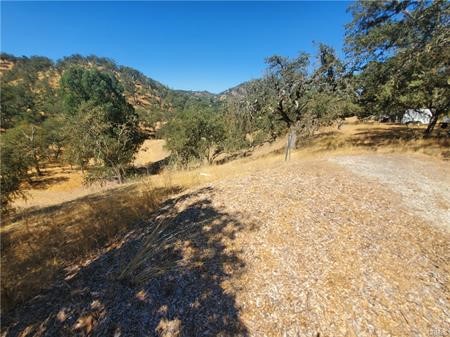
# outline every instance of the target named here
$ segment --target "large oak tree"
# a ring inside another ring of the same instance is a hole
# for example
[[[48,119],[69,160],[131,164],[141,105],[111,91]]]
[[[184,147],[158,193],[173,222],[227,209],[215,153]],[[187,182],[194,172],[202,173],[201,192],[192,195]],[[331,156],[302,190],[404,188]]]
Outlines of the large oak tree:
[[[127,102],[123,93],[123,89],[115,77],[110,73],[102,72],[96,69],[88,69],[77,66],[66,70],[61,79],[61,90],[67,118],[67,134],[68,146],[67,153],[70,159],[84,168],[88,168],[95,177],[106,177],[115,175],[121,183],[125,172],[143,140],[138,124],[138,117],[132,106]],[[88,162],[95,162],[89,167]]]
[[[449,81],[450,69],[450,2],[443,0],[428,1],[407,0],[403,1],[359,1],[349,8],[354,20],[347,25],[346,42],[347,51],[360,78],[362,103],[384,114],[398,114],[407,109],[417,109],[428,108],[432,113],[431,121],[426,131],[427,134],[431,133],[439,117],[447,113],[450,107],[450,85]]]

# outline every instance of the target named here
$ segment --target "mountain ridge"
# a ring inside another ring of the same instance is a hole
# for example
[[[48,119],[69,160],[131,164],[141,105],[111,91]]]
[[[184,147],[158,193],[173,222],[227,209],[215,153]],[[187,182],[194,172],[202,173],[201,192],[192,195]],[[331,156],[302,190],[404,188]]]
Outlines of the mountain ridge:
[[[53,66],[59,69],[64,69],[70,66],[78,65],[92,67],[96,67],[101,70],[108,71],[114,71],[120,81],[123,82],[119,76],[125,72],[129,74],[138,86],[145,84],[160,90],[170,91],[175,93],[200,97],[219,97],[225,95],[233,89],[238,87],[247,82],[242,83],[218,93],[213,93],[207,90],[195,90],[179,89],[173,88],[143,73],[137,69],[126,65],[119,64],[111,58],[93,55],[88,55],[74,54],[55,60],[45,56],[36,55],[28,56],[19,56],[1,51],[0,56],[0,76],[6,72],[13,69],[18,63],[23,63],[37,59],[44,60]]]

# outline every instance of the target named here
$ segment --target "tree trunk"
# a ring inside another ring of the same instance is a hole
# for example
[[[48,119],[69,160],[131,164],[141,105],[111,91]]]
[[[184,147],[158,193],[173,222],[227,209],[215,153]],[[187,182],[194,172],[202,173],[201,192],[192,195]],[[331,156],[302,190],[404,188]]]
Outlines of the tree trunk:
[[[295,148],[296,138],[296,131],[291,129],[288,134],[288,138],[286,147],[285,160],[285,161],[290,160],[291,152],[292,149]]]
[[[58,161],[58,158],[59,160],[61,153],[62,155],[62,149],[60,147],[56,147],[58,148],[55,150],[54,156],[54,160],[57,161]]]
[[[123,175],[121,170],[120,167],[117,171],[116,169],[119,184],[122,184],[123,182]]]
[[[212,165],[216,156],[218,153],[217,148],[214,146],[208,148],[208,158],[207,158],[209,166],[210,165]]]
[[[33,153],[33,158],[35,169],[37,173],[38,176],[42,176],[42,173],[40,169],[39,160],[36,153],[36,151],[34,148]]]
[[[36,161],[35,165],[35,169],[37,173],[38,176],[42,176],[42,173],[40,169],[39,165]]]
[[[286,147],[285,157],[285,161],[287,161],[290,156],[290,149],[288,144]]]
[[[431,117],[430,122],[428,125],[427,129],[425,131],[425,136],[430,136],[437,122],[439,115],[440,117],[440,112],[436,111]]]

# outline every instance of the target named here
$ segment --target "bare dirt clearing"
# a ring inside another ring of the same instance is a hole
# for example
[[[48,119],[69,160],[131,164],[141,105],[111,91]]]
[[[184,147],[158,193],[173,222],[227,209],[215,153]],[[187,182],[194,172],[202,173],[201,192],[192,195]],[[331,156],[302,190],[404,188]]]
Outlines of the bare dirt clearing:
[[[450,233],[442,226],[435,226],[434,220],[445,220],[448,195],[449,164],[399,155],[364,155],[332,159],[308,159],[274,163],[267,169],[217,181],[198,189],[185,192],[170,200],[156,213],[146,218],[140,227],[95,258],[67,270],[65,280],[61,280],[49,291],[29,301],[3,317],[5,336],[17,336],[23,330],[29,335],[68,336],[83,333],[98,336],[422,336],[446,336],[450,330],[449,276],[450,272]],[[143,239],[143,234],[161,221],[168,223],[165,235],[187,226],[191,229],[168,244],[164,252],[151,258],[148,263],[154,268],[169,262],[176,268],[162,272],[140,288],[115,281],[115,276],[135,253]],[[408,186],[417,179],[432,186],[428,190],[419,184],[418,200],[427,199],[412,206]],[[442,205],[441,210],[430,215],[422,210],[435,203],[435,194],[440,194]],[[370,178],[351,172],[364,170],[367,165],[375,167]]]

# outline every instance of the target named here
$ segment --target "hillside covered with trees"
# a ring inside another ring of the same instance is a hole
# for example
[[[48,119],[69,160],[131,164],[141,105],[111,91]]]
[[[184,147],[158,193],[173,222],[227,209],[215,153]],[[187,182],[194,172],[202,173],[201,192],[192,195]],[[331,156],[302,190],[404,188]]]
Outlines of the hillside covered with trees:
[[[266,58],[267,68],[262,78],[249,81],[219,94],[173,90],[130,67],[118,65],[109,58],[74,55],[55,61],[42,56],[20,57],[1,53],[2,190],[2,205],[6,206],[13,198],[19,195],[22,183],[41,173],[41,167],[49,162],[69,163],[86,173],[86,181],[114,179],[123,182],[134,156],[145,138],[157,136],[165,139],[173,160],[184,165],[194,161],[213,163],[219,153],[230,153],[272,141],[289,132],[296,133],[299,141],[312,135],[322,126],[337,125],[347,116],[371,117],[385,114],[396,120],[408,109],[428,109],[433,113],[425,135],[430,135],[438,120],[446,116],[450,108],[449,69],[449,3],[445,1],[422,1],[409,0],[400,2],[356,2],[349,9],[353,17],[346,30],[346,59],[339,59],[335,50],[324,44],[318,44],[316,55],[302,53],[292,58],[276,55]]]
[[[450,329],[450,97],[450,2],[445,0],[357,1],[348,4],[340,2],[45,2],[2,2],[2,45],[10,49],[0,52],[0,333],[1,337],[38,336],[278,337],[285,336],[447,336]],[[216,93],[174,89],[126,65],[128,61],[153,71],[180,87],[224,91]],[[104,55],[70,55],[57,60],[31,54],[62,55],[76,51]],[[118,65],[112,58],[127,60]]]

